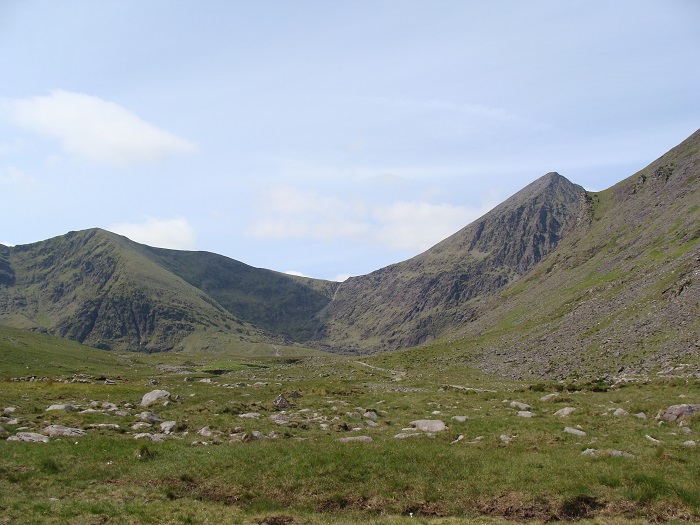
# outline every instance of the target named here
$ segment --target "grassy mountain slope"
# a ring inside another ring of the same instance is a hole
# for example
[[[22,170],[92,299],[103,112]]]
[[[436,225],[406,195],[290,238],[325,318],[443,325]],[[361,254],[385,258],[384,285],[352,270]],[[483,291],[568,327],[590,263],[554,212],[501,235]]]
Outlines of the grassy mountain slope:
[[[581,220],[585,202],[585,190],[555,173],[549,173],[531,184],[476,221],[422,254],[407,261],[389,266],[365,276],[351,278],[340,286],[332,302],[322,315],[324,322],[323,340],[336,347],[370,350],[399,348],[416,345],[438,336],[474,315],[468,303],[475,297],[491,295],[504,286],[516,281],[552,250]]]
[[[173,349],[195,331],[211,329],[233,333],[233,340],[252,339],[265,340],[260,331],[238,320],[208,296],[140,254],[128,239],[97,229],[70,233],[42,242],[2,250],[6,276],[0,287],[0,320],[3,324],[46,332],[100,348],[153,351]]]
[[[588,224],[572,232],[522,280],[506,288],[495,298],[475,301],[475,316],[452,337],[443,341],[433,350],[446,359],[467,360],[485,371],[512,377],[543,377],[560,378],[576,374],[615,373],[621,375],[672,370],[700,371],[700,164],[700,131],[644,169],[605,191],[588,195]]]
[[[328,304],[338,283],[287,275],[269,270],[255,268],[223,256],[206,252],[194,252],[160,249],[139,245],[141,251],[149,258],[208,295],[233,315],[265,329],[297,341],[309,340],[319,327],[314,315]]]

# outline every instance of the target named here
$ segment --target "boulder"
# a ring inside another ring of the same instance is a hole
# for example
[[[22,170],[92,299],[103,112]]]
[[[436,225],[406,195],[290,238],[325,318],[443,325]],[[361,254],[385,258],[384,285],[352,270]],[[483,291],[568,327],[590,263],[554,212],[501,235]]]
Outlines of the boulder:
[[[147,412],[144,412],[140,413],[138,417],[144,421],[147,421],[153,423],[163,421],[162,418],[151,412],[145,411]]]
[[[283,394],[280,393],[275,399],[274,398],[273,404],[276,408],[281,410],[290,408],[291,406],[287,399],[285,398]]]
[[[520,417],[529,418],[531,418],[535,416],[535,415],[533,412],[529,411],[518,411],[517,415]]]
[[[469,418],[466,416],[453,416],[451,419],[456,421],[460,423],[464,423]]]
[[[7,442],[8,441],[32,442],[37,443],[45,443],[49,441],[49,437],[38,433],[26,432],[19,432],[14,435],[7,438]]]
[[[46,411],[62,410],[67,411],[76,411],[77,409],[76,407],[70,404],[53,404],[46,409]]]
[[[625,410],[621,408],[617,408],[613,413],[613,417],[614,416],[620,417],[629,415],[629,413]]]
[[[275,424],[282,426],[286,426],[290,424],[291,420],[286,416],[282,414],[274,414],[270,416],[270,418]]]
[[[418,430],[424,432],[438,432],[447,429],[447,425],[443,421],[437,420],[417,420],[412,422],[409,424]]]
[[[544,396],[540,398],[540,401],[545,402],[550,401],[553,399],[557,398],[559,395],[559,394],[555,392],[556,393],[551,393]]]
[[[375,421],[378,419],[378,416],[376,412],[372,411],[365,411],[363,415],[364,417],[365,418],[370,420]]]
[[[669,406],[661,416],[663,420],[670,421],[675,421],[685,416],[689,416],[694,414],[700,411],[700,404],[681,404]]]
[[[531,409],[531,406],[525,403],[514,401],[513,400],[510,404],[511,408],[516,408],[521,411],[527,411]]]
[[[42,434],[44,434],[50,437],[55,437],[59,436],[64,437],[75,437],[84,435],[86,433],[84,430],[76,428],[72,428],[61,425],[55,424],[56,425],[51,425],[42,430]]]
[[[263,416],[259,413],[255,412],[251,412],[249,413],[239,414],[238,418],[251,419],[257,419]]]
[[[352,436],[350,437],[345,437],[336,439],[336,441],[341,442],[372,442],[373,440],[371,437],[367,436]]]
[[[159,400],[164,399],[169,399],[171,395],[170,393],[164,390],[157,389],[147,393],[143,396],[139,406],[145,407],[149,406]]]
[[[161,422],[160,427],[163,433],[168,434],[170,434],[173,430],[176,425],[176,421],[166,421],[162,423]]]
[[[586,432],[583,431],[572,427],[565,427],[563,431],[563,432],[574,435],[579,436],[586,436]]]
[[[434,433],[425,433],[411,432],[407,432],[405,433],[400,433],[395,435],[394,438],[397,439],[407,439],[417,437],[434,437]]]
[[[559,410],[554,413],[555,416],[564,417],[569,416],[572,412],[576,411],[574,407],[566,407]]]

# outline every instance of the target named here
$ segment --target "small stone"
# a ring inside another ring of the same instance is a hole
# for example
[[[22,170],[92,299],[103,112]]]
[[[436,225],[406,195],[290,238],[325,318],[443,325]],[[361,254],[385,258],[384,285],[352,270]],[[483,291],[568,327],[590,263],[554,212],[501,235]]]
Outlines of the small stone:
[[[688,440],[683,443],[684,446],[689,447],[695,447],[696,445],[696,441],[692,440]]]
[[[255,431],[252,432],[252,438],[258,440],[267,439],[269,438],[260,431],[255,430]]]
[[[559,396],[559,394],[555,392],[555,393],[548,394],[540,398],[540,401],[545,402],[552,400]]]
[[[6,414],[11,414],[15,412],[16,411],[16,407],[11,406],[9,407],[5,407],[3,411]]]
[[[626,416],[630,414],[625,410],[621,408],[617,408],[613,413],[613,416],[620,417]]]
[[[350,437],[345,437],[336,439],[336,441],[341,442],[372,442],[373,440],[371,437],[367,436],[352,436]]]
[[[664,420],[669,421],[675,421],[680,418],[686,416],[692,415],[700,411],[700,404],[681,404],[679,405],[673,405],[667,408],[665,412],[661,416]]]
[[[170,434],[173,430],[176,425],[176,421],[166,421],[162,423],[161,422],[160,427],[163,433],[168,434]]]
[[[153,422],[158,422],[163,421],[162,418],[151,412],[146,411],[139,414],[139,418],[145,421]]]
[[[659,440],[648,435],[644,435],[646,436],[644,437],[653,443],[656,444],[660,444],[663,443]]]
[[[166,436],[162,434],[140,433],[134,435],[134,439],[143,439],[145,438],[157,443],[162,443],[164,440]]]
[[[510,404],[511,408],[516,408],[522,411],[527,411],[531,409],[531,406],[525,403],[514,401],[513,400]]]
[[[77,411],[76,407],[70,404],[55,404],[50,406],[45,410],[48,411],[60,410],[69,411]]]
[[[586,436],[586,432],[583,431],[572,427],[565,427],[563,431],[563,432],[574,435],[579,436]]]
[[[378,420],[378,416],[376,412],[372,411],[367,411],[363,414],[364,418],[374,421]]]
[[[460,423],[464,423],[469,418],[466,416],[453,416],[451,419],[456,421]]]
[[[274,398],[273,404],[276,408],[281,410],[290,408],[291,406],[287,399],[285,398],[283,394],[280,393],[275,399]]]
[[[147,423],[142,421],[136,423],[131,426],[131,429],[135,430],[139,430],[145,428],[149,428],[153,426],[149,423]]]
[[[554,413],[555,416],[564,417],[568,416],[577,409],[573,408],[575,407],[566,407],[559,410]]]
[[[286,416],[282,414],[274,414],[270,416],[270,418],[275,424],[282,426],[286,426],[290,424],[290,419]]]
[[[394,438],[397,439],[407,439],[417,437],[434,437],[434,434],[430,433],[429,433],[407,432],[405,433],[400,433],[395,435]]]
[[[44,443],[49,442],[49,437],[41,434],[29,432],[19,432],[14,435],[7,438],[7,441],[32,442],[37,443]]]
[[[257,419],[263,416],[259,413],[255,412],[251,412],[249,413],[239,414],[239,418],[250,419]]]
[[[527,418],[531,418],[535,416],[535,415],[533,412],[529,411],[518,411],[517,415],[520,417]]]
[[[50,437],[75,437],[84,435],[86,433],[84,430],[76,428],[72,428],[61,425],[50,425],[43,430],[42,433]]]
[[[164,399],[169,399],[171,395],[168,391],[162,390],[154,390],[143,395],[140,406],[146,407],[154,403],[159,400]]]
[[[202,428],[196,433],[204,437],[211,437],[213,434],[213,432],[211,431],[209,426],[206,426]]]
[[[92,424],[88,425],[88,428],[105,429],[111,429],[116,430],[120,428],[120,425],[116,424],[103,423],[99,424]]]
[[[634,418],[635,417],[641,420],[645,420],[647,419],[647,415],[643,412],[639,412],[641,413],[634,414]]]
[[[427,432],[438,432],[447,429],[447,425],[443,421],[437,420],[418,420],[410,422],[413,427],[420,431]]]
[[[513,438],[507,435],[503,434],[504,435],[500,435],[499,438],[502,442],[507,444],[511,443]]]
[[[589,448],[585,450],[580,454],[582,455],[595,457],[597,454],[597,450],[592,448]]]
[[[357,420],[361,419],[361,415],[357,412],[349,412],[346,414],[348,418],[352,419]]]

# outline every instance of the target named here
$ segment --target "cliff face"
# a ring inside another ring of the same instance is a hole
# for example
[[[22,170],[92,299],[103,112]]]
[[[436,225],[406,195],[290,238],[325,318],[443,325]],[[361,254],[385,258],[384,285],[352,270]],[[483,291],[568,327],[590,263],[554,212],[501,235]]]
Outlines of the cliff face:
[[[332,302],[322,314],[323,328],[319,338],[332,346],[352,350],[377,350],[412,346],[439,336],[475,314],[469,303],[475,297],[489,295],[518,279],[555,248],[563,237],[588,218],[588,202],[584,190],[556,173],[549,173],[531,184],[476,221],[417,257],[382,269],[365,276],[351,278],[340,286]]]

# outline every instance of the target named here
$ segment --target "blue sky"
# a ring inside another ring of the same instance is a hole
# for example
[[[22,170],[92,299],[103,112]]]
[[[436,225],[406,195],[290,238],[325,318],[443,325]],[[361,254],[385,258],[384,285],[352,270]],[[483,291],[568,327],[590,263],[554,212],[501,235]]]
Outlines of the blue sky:
[[[589,189],[604,189],[640,169],[700,128],[700,3],[694,0],[534,1],[335,1],[259,0],[253,1],[3,0],[0,9],[0,244],[24,244],[91,227],[105,228],[149,245],[216,252],[255,266],[331,279],[363,274],[421,252],[472,221],[541,175],[554,170]]]

